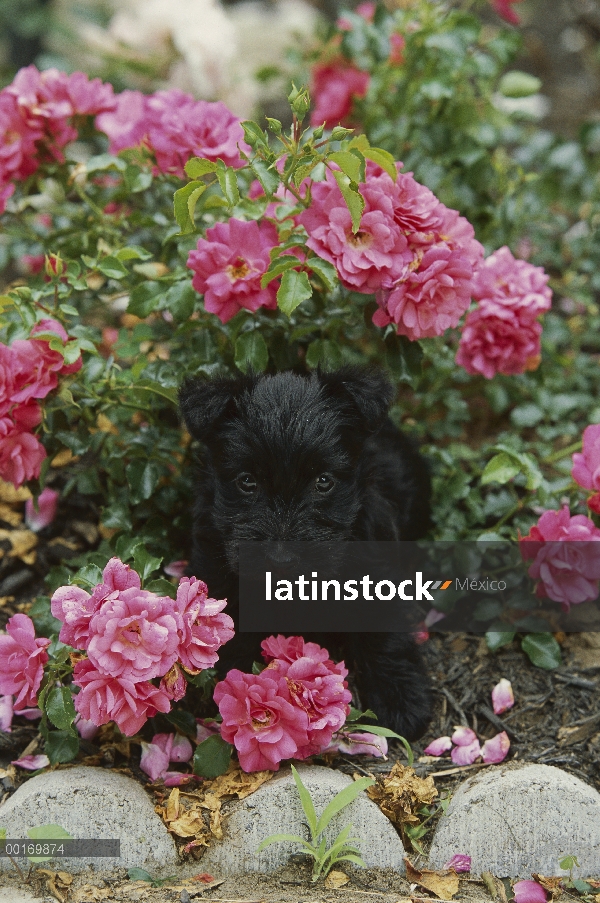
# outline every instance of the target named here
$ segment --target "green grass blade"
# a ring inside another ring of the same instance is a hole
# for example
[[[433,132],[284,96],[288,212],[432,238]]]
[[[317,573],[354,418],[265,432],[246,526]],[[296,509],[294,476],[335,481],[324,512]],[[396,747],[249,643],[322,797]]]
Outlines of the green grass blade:
[[[320,831],[317,830],[317,820],[316,813],[312,799],[308,791],[302,782],[296,769],[292,764],[291,769],[298,791],[303,810],[307,819],[313,843],[315,842]]]
[[[358,795],[367,787],[375,783],[374,779],[365,777],[358,780],[349,785],[339,792],[331,801],[322,813],[316,826],[316,833],[319,834],[324,830],[335,815],[355,800]]]

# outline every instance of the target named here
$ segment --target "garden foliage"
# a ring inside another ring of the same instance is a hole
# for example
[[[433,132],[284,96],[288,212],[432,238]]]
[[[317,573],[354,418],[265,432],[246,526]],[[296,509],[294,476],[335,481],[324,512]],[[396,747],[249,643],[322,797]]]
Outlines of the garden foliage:
[[[307,89],[292,88],[292,128],[275,121],[240,123],[223,104],[197,101],[179,91],[121,92],[83,75],[25,69],[0,95],[1,310],[0,379],[0,477],[38,493],[47,485],[60,492],[61,506],[77,493],[98,516],[102,541],[95,553],[52,570],[47,593],[29,612],[44,638],[35,662],[48,655],[58,678],[71,650],[56,638],[61,625],[49,612],[49,597],[61,586],[97,587],[109,558],[132,563],[142,580],[136,589],[171,601],[178,594],[164,566],[187,555],[193,449],[178,420],[177,389],[187,375],[306,369],[372,362],[385,366],[399,387],[393,419],[421,442],[433,465],[435,539],[525,536],[543,510],[563,511],[550,539],[566,539],[585,521],[586,537],[596,539],[597,491],[587,512],[584,490],[596,490],[597,433],[590,431],[571,477],[571,453],[580,451],[583,429],[600,420],[597,386],[600,190],[600,125],[585,125],[578,140],[565,141],[504,110],[499,98],[535,90],[530,79],[505,73],[520,44],[514,30],[484,28],[474,15],[422,0],[394,13],[370,4],[344,16],[305,64],[312,69],[313,112]],[[543,634],[524,646],[545,667],[559,662],[556,641]],[[532,628],[522,612],[488,634],[496,646]],[[65,687],[65,723],[75,714]],[[305,728],[295,745],[311,743]],[[175,660],[148,678],[163,677]]]

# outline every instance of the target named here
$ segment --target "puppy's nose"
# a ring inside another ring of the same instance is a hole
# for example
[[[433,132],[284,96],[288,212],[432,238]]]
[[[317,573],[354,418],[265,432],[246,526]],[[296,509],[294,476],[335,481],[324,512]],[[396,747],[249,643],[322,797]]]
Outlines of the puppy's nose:
[[[266,558],[276,565],[282,566],[291,564],[298,559],[294,552],[282,542],[272,542],[267,545],[266,552]]]

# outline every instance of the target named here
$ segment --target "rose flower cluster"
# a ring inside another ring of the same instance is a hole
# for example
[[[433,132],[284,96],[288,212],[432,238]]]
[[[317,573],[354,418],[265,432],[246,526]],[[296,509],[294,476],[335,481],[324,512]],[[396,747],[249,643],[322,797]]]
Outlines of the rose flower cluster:
[[[26,481],[39,476],[41,463],[47,455],[45,449],[32,432],[42,421],[42,413],[38,400],[45,398],[58,384],[58,376],[70,374],[79,370],[82,365],[80,356],[74,363],[66,365],[62,354],[51,349],[48,338],[35,338],[36,335],[52,334],[65,344],[69,339],[62,325],[53,319],[45,319],[35,325],[28,340],[17,339],[9,346],[0,343],[0,478],[13,484],[17,488]]]
[[[223,612],[227,601],[208,598],[207,585],[194,577],[181,577],[175,600],[142,589],[139,575],[117,558],[112,558],[103,570],[103,582],[96,586],[91,595],[77,585],[63,586],[56,590],[51,601],[52,614],[63,623],[58,639],[84,653],[75,663],[72,682],[81,690],[75,698],[75,707],[83,720],[98,726],[113,720],[125,735],[132,736],[158,711],[169,712],[171,701],[181,699],[187,690],[183,671],[193,675],[213,666],[218,659],[218,649],[234,635],[233,620]],[[160,679],[159,686],[152,682]]]
[[[236,747],[241,768],[247,772],[262,770],[278,770],[281,761],[290,758],[303,759],[326,750],[331,744],[333,736],[345,723],[351,697],[345,678],[348,672],[343,662],[336,664],[329,659],[329,652],[314,643],[307,643],[300,637],[284,637],[280,635],[262,641],[262,650],[267,666],[260,674],[246,674],[234,668],[215,688],[214,697],[222,717],[221,736]]]
[[[514,258],[508,247],[502,247],[487,258],[477,271],[473,285],[473,296],[478,302],[477,307],[468,314],[462,333],[456,361],[471,374],[481,374],[490,380],[496,374],[513,375],[538,368],[541,356],[540,339],[542,331],[538,316],[550,309],[552,294],[547,284],[549,278],[542,268]]]

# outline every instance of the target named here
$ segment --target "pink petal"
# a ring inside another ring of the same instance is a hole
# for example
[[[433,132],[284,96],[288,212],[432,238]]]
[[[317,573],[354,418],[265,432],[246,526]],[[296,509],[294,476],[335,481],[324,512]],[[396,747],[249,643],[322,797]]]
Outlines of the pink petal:
[[[516,903],[544,903],[547,899],[547,895],[545,890],[538,882],[531,880],[523,880],[514,884],[513,888],[514,896]]]
[[[192,758],[193,752],[192,746],[189,740],[185,737],[179,734],[176,734],[173,741],[170,756],[170,762],[187,762]]]
[[[41,493],[37,500],[37,510],[34,502],[31,498],[26,501],[25,512],[25,517],[26,523],[30,530],[37,532],[50,524],[55,518],[58,502],[59,492],[46,487]]]
[[[424,754],[439,757],[445,752],[451,749],[452,745],[452,740],[447,736],[442,736],[431,742],[424,750]]]
[[[470,872],[472,861],[470,856],[465,854],[455,854],[443,867],[443,869],[454,869],[454,871],[458,873],[465,872]]]
[[[153,743],[148,744],[142,741],[142,753],[140,763],[140,768],[154,781],[166,774],[169,762],[168,755]]]
[[[370,755],[377,758],[386,757],[388,750],[388,746],[386,738],[365,732],[355,732],[341,736],[339,743],[333,743],[328,750],[337,749],[341,753],[353,755]]]
[[[0,731],[9,732],[11,731],[11,727],[13,715],[13,700],[12,695],[5,695],[0,698]]]
[[[486,741],[482,747],[481,754],[484,762],[493,764],[501,762],[505,759],[510,748],[510,741],[505,731],[503,731],[491,739]]]
[[[217,722],[207,719],[197,719],[197,728],[196,743],[198,744],[202,742],[210,736],[214,735],[215,733],[219,733],[219,726]]]
[[[168,576],[180,578],[184,576],[189,562],[186,560],[175,560],[164,566],[163,570]]]
[[[24,769],[33,771],[47,767],[50,763],[48,757],[44,754],[37,755],[28,755],[16,760],[12,760],[11,764],[15,765]]]
[[[36,719],[41,718],[42,714],[41,709],[35,707],[20,709],[17,714],[27,720],[31,721]]]
[[[426,627],[430,627],[441,620],[445,618],[445,614],[437,610],[432,608],[428,613],[424,619],[424,623]]]
[[[464,726],[461,726],[456,728],[451,738],[452,742],[457,746],[469,746],[477,739],[474,731],[469,728]]]
[[[475,739],[471,744],[467,745],[456,746],[451,750],[451,761],[457,765],[468,765],[473,763],[481,754],[481,750],[479,742],[476,737]]]
[[[180,786],[191,782],[192,781],[199,780],[201,779],[194,775],[169,771],[164,774],[163,778],[165,786],[169,787],[176,786]]]
[[[171,751],[174,739],[174,733],[158,733],[153,736],[151,743],[159,748],[167,757],[167,761],[171,761]]]
[[[99,728],[93,721],[85,719],[78,715],[75,721],[75,725],[80,735],[83,739],[90,740],[94,738],[98,734]]]
[[[498,715],[510,709],[514,704],[514,696],[511,684],[509,680],[502,678],[492,691],[492,700],[494,713]]]

